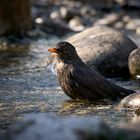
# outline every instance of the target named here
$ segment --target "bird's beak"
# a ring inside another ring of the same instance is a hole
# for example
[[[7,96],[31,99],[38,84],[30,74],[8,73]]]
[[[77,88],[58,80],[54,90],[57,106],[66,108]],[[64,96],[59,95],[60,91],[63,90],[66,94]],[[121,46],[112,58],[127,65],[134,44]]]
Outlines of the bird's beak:
[[[58,49],[54,48],[49,48],[48,50],[49,52],[58,53]]]

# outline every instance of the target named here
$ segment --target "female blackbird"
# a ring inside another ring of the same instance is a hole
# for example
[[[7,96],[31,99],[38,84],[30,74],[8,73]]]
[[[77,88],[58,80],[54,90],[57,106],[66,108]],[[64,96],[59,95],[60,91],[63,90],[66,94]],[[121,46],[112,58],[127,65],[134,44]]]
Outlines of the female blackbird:
[[[134,92],[135,91],[125,89],[112,83],[104,78],[103,76],[98,73],[93,69],[91,69],[81,60],[76,51],[74,47],[74,46],[67,42],[59,42],[56,46],[55,48],[49,48],[48,51],[49,51],[56,54],[57,62],[58,60],[56,67],[57,65],[57,72],[58,80],[63,91],[70,97],[76,99],[82,99],[95,100],[108,98],[107,99],[115,100],[119,97],[124,97]]]

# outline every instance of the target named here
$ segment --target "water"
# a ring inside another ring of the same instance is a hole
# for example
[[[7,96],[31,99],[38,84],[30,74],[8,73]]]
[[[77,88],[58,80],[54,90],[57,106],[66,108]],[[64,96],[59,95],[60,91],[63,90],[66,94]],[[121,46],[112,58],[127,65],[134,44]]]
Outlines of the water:
[[[51,60],[50,53],[47,51],[49,47],[53,45],[60,40],[57,38],[53,38],[48,41],[42,39],[34,42],[29,46],[25,50],[20,46],[13,47],[12,50],[0,50],[0,129],[5,129],[9,125],[13,123],[18,119],[22,118],[26,114],[34,112],[36,113],[41,112],[49,112],[57,114],[61,116],[99,116],[114,127],[118,126],[122,126],[126,124],[126,122],[130,121],[134,116],[133,114],[124,112],[118,112],[114,111],[114,107],[116,103],[107,103],[109,104],[102,103],[98,104],[94,103],[90,103],[87,101],[76,101],[72,100],[64,94],[58,84],[54,69],[52,64],[50,64]],[[140,84],[139,81],[131,80],[126,80],[121,78],[119,79],[110,79],[114,82],[124,87],[137,90]]]

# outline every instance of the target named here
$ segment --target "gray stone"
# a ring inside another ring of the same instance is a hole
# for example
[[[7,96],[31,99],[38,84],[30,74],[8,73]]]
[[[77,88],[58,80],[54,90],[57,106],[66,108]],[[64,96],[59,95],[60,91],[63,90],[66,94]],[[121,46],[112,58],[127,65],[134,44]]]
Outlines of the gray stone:
[[[84,140],[93,139],[97,140],[102,138],[105,139],[111,140],[113,136],[114,135],[110,135],[112,131],[110,128],[99,119],[95,118],[83,118],[85,117],[77,118],[69,118],[71,117],[65,118],[59,118],[55,116],[43,114],[32,114],[25,118],[21,121],[15,124],[10,127],[9,128],[6,134],[7,140],[54,140]]]
[[[129,70],[132,76],[138,78],[139,77],[140,79],[139,75],[140,77],[140,48],[137,48],[139,49],[135,49],[134,52],[133,50],[129,56]]]
[[[92,7],[100,9],[104,8],[108,8],[109,9],[113,7],[113,2],[114,4],[113,0],[97,0],[99,1],[95,0],[77,0],[79,1],[86,5],[87,4],[91,5]]]
[[[85,117],[74,117],[76,118],[68,117],[67,118],[63,117],[59,118],[58,116],[49,115],[44,113],[44,114],[38,113],[40,114],[31,114],[15,124],[11,125],[6,132],[3,133],[1,138],[4,140],[108,140],[119,139],[136,140],[140,139],[140,135],[138,130],[139,126],[135,126],[125,129],[118,129],[112,128],[107,125],[97,118]]]
[[[73,44],[76,48],[79,55],[84,62],[88,64],[91,68],[95,66],[100,73],[106,76],[127,76],[125,75],[129,74],[128,65],[128,57],[131,51],[137,48],[137,47],[133,41],[131,40],[125,35],[120,32],[113,29],[109,27],[101,26],[94,26],[96,27],[89,28],[86,30],[75,35],[67,39],[67,41]]]
[[[139,112],[140,108],[140,91],[139,93],[135,93],[128,96],[121,100],[119,104],[116,106],[116,110],[121,111],[123,110],[128,111]],[[138,114],[137,112],[136,114]]]
[[[129,20],[129,21],[126,25],[126,29],[129,30],[136,30],[136,28],[140,26],[140,19],[133,19]]]
[[[74,31],[80,31],[84,30],[85,27],[84,26],[82,22],[81,18],[80,18],[76,16],[70,20],[68,26],[69,24],[70,29],[72,29]]]
[[[119,16],[119,15],[115,13],[110,13],[112,14],[107,15],[102,19],[97,20],[94,24],[95,25],[110,25],[111,26],[118,21],[120,17]]]

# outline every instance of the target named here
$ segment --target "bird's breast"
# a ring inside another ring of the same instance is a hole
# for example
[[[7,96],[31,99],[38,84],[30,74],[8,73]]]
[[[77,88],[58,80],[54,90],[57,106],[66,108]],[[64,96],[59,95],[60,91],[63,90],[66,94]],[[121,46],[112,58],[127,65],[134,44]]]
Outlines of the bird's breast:
[[[56,65],[57,71],[59,71],[60,72],[64,70],[65,68],[65,64],[62,62],[57,63],[57,67]]]
[[[59,63],[57,66],[57,75],[59,83],[63,91],[69,96],[73,98],[74,98],[72,95],[73,91],[73,87],[72,89],[73,84],[74,84],[72,79],[71,76],[70,69],[69,71],[70,65],[65,64],[63,63]]]
[[[59,62],[57,65],[57,74],[58,80],[60,84],[60,85],[63,89],[65,86],[66,83],[67,85],[68,74],[69,76],[68,70],[68,66],[63,63],[64,62]]]

